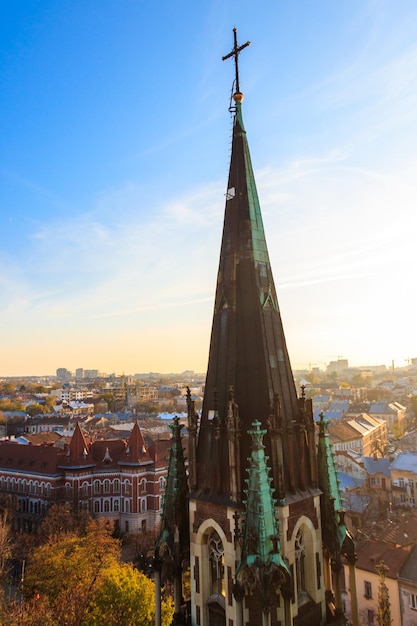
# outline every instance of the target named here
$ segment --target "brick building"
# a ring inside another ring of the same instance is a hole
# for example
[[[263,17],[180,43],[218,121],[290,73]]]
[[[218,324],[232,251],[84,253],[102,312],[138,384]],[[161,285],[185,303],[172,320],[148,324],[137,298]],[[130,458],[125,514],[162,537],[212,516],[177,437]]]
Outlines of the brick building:
[[[85,437],[78,423],[68,446],[63,450],[50,445],[24,445],[11,441],[5,441],[0,444],[0,494],[13,501],[14,516],[13,523],[16,530],[36,530],[42,517],[52,504],[65,503],[74,511],[88,511],[93,518],[108,522],[123,533],[134,533],[157,526],[160,518],[162,500],[166,479],[168,449],[171,443],[166,439],[156,441],[147,446],[136,422],[128,439],[95,440]]]

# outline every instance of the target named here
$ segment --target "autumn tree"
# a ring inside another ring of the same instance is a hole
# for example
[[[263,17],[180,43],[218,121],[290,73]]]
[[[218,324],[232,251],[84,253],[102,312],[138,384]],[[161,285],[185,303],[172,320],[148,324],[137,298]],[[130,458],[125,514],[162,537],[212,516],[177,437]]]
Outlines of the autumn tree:
[[[48,541],[57,540],[70,533],[79,536],[86,534],[89,525],[91,521],[89,514],[85,511],[74,513],[63,504],[56,504],[50,507],[46,515],[43,519],[40,526],[40,537]]]
[[[114,411],[115,409],[115,395],[111,392],[105,392],[101,394],[100,394],[99,398],[100,400],[104,400],[108,405],[109,411]]]
[[[417,395],[412,394],[410,398],[410,407],[411,411],[413,414],[414,420],[417,420]]]
[[[22,619],[16,623],[12,621],[17,609],[13,604],[9,606],[6,617],[0,623],[7,625],[17,623],[27,626],[60,624],[60,626],[100,626],[105,623],[110,626],[153,626],[155,618],[154,583],[129,564],[120,563],[120,542],[114,539],[93,521],[86,534],[80,537],[73,534],[52,538],[45,544],[33,550],[29,558],[24,581],[23,590],[25,601],[21,609]],[[162,626],[169,626],[172,620],[173,612],[171,600],[167,599],[162,602]]]
[[[4,593],[0,592],[0,624],[3,626],[34,626],[56,626],[57,623],[52,611],[44,598],[41,598],[36,594],[24,603],[21,603],[18,598],[11,600],[6,598]]]
[[[8,510],[4,509],[0,516],[0,581],[3,581],[9,570],[9,562],[12,556],[12,543],[11,526],[8,517]]]
[[[27,405],[25,409],[26,413],[32,417],[46,413],[45,412],[45,406],[38,403],[32,403]]]
[[[107,569],[101,578],[92,601],[89,606],[83,622],[83,626],[100,626],[104,623],[108,626],[153,626],[155,622],[155,594],[154,583],[130,564],[118,563]],[[161,611],[162,617],[162,626],[168,626],[172,623],[173,611],[172,602],[166,598],[162,603]]]
[[[2,396],[11,395],[13,394],[15,390],[15,386],[11,383],[2,383],[0,386],[0,395]]]
[[[57,541],[51,541],[35,549],[30,556],[24,581],[23,593],[27,599],[32,598],[35,590],[39,593],[39,597],[45,600],[55,615],[56,623],[66,626],[81,625],[84,614],[92,598],[101,575],[104,570],[118,563],[120,556],[120,543],[114,539],[105,531],[92,522],[89,532],[85,536],[67,535]]]
[[[18,411],[22,410],[22,406],[19,402],[15,402],[8,398],[4,398],[0,399],[0,410],[3,411]]]

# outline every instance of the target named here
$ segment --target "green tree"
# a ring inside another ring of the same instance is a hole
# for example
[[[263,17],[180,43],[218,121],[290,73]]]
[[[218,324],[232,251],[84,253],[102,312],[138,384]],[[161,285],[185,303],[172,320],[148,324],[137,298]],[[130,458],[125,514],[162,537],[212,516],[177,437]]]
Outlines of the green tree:
[[[83,622],[83,626],[100,626],[104,623],[108,626],[153,626],[155,622],[155,592],[154,583],[143,574],[133,568],[131,564],[120,563],[112,566],[104,572],[96,590],[93,600],[90,604]],[[167,626],[171,625],[173,614],[172,601],[164,600],[162,604],[162,625]]]
[[[104,400],[108,405],[109,411],[114,411],[115,407],[115,397],[113,393],[111,392],[107,392],[100,394],[99,398],[100,400]]]
[[[32,417],[36,415],[44,414],[45,412],[45,406],[37,403],[32,403],[27,405],[25,411]]]

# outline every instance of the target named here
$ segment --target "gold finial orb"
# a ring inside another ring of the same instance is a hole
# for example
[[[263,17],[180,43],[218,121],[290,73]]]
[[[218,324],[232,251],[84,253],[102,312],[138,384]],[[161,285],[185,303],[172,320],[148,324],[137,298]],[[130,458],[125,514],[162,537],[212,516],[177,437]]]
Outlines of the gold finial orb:
[[[244,94],[240,92],[236,92],[233,96],[234,101],[238,104],[241,104],[244,98]]]

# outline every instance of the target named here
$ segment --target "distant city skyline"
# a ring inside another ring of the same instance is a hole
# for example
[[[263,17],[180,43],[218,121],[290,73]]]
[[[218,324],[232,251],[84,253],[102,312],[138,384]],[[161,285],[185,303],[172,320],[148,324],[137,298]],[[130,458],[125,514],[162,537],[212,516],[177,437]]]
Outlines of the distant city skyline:
[[[91,368],[77,367],[71,369],[61,365],[52,372],[48,373],[43,373],[37,372],[26,375],[20,375],[23,377],[57,378],[64,382],[65,377],[64,372],[69,376],[68,380],[74,381],[79,379],[88,378],[116,378],[144,376],[179,376],[183,375],[196,376],[205,376],[206,370],[197,371],[189,368],[179,371],[162,371],[157,369],[149,371],[139,371],[135,370],[129,371],[122,369],[120,372],[112,370],[106,371],[99,368]],[[336,359],[319,365],[314,363],[300,364],[293,366],[293,371],[310,371],[319,370],[324,373],[327,371],[338,372],[345,371],[339,366],[344,362],[348,361],[347,370],[375,368],[375,371],[381,374],[385,369],[387,373],[393,370],[408,370],[410,365],[414,367],[417,363],[417,357],[408,359],[404,365],[393,362],[388,364],[382,363],[374,363],[366,362],[353,365],[349,362],[349,359]],[[19,378],[19,375],[12,375],[8,376],[0,375],[0,378]]]
[[[227,179],[231,124],[228,109],[233,76],[233,65],[220,60],[232,48],[232,27],[237,26],[239,42],[252,41],[240,60],[243,111],[292,368],[321,367],[340,356],[353,366],[366,364],[404,367],[417,353],[414,285],[417,179],[417,43],[415,39],[416,3],[405,0],[400,9],[388,0],[368,0],[279,3],[267,0],[261,6],[234,0],[215,0],[209,3],[121,3],[109,0],[98,6],[90,0],[83,3],[23,0],[1,6],[0,70],[2,131],[0,157],[0,205],[3,218],[0,239],[0,376],[53,375],[60,363],[74,372],[79,365],[114,372],[206,372]]]

